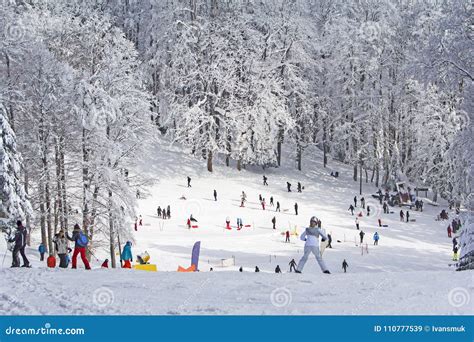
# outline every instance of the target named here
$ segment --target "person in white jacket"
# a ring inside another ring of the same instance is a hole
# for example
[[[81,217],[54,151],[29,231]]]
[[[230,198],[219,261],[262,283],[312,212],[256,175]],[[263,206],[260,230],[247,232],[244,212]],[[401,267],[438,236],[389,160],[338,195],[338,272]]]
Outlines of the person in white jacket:
[[[302,270],[310,254],[313,253],[323,273],[330,274],[330,273],[321,256],[319,246],[319,236],[321,236],[323,242],[329,238],[321,228],[318,228],[318,220],[314,215],[310,220],[310,227],[306,228],[300,238],[301,240],[305,241],[304,254],[297,266],[296,273],[301,273]]]

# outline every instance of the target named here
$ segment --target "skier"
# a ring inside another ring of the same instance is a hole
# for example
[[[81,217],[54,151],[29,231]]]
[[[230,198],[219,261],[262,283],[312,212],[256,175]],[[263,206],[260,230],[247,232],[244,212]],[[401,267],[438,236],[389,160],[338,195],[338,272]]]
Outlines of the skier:
[[[365,209],[365,198],[363,197],[362,196],[360,200],[362,208]]]
[[[187,187],[191,187],[191,179],[188,175],[187,178]]]
[[[167,211],[166,215],[169,220],[171,218],[171,214],[170,205],[167,206]]]
[[[274,200],[272,195],[270,198],[270,206],[273,207],[274,205]]]
[[[273,226],[273,229],[276,229],[276,217],[274,216],[271,221]]]
[[[367,216],[370,216],[370,206],[367,206]]]
[[[57,235],[55,237],[55,241],[54,241],[56,248],[56,250],[60,259],[59,267],[62,268],[67,268],[68,264],[67,258],[68,248],[68,243],[65,234],[64,235],[64,230],[61,229]]]
[[[105,259],[101,266],[101,268],[108,268],[108,261],[110,260],[106,259]]]
[[[161,218],[162,212],[162,210],[160,206],[158,206],[157,211],[157,215],[160,219]]]
[[[40,253],[40,261],[44,261],[44,255],[46,251],[46,248],[44,244],[42,243],[41,242],[38,248],[38,252]]]
[[[242,191],[241,198],[241,205],[239,206],[244,207],[244,205],[246,201],[246,195],[244,191]]]
[[[377,233],[376,231],[373,237],[374,243],[374,245],[378,245],[379,237],[378,231]]]
[[[400,221],[403,222],[404,220],[404,214],[403,210],[400,210]]]
[[[457,239],[455,236],[452,241],[453,245],[453,249],[456,245],[457,247],[458,241],[457,243]]]
[[[294,206],[295,211],[295,215],[298,215],[298,205],[296,202]]]
[[[410,215],[408,209],[406,212],[406,222],[409,222],[409,217]]]
[[[354,215],[354,211],[355,209],[353,205],[351,204],[349,207],[348,211],[351,211],[351,215]]]
[[[26,256],[25,251],[27,236],[27,230],[19,219],[17,222],[17,229],[14,236],[8,240],[10,243],[15,242],[12,252],[12,267],[20,267],[20,261],[18,254],[20,254],[23,260],[23,264],[21,267],[30,267],[29,261]]]
[[[302,186],[300,182],[298,182],[297,185],[297,190],[300,194],[302,191]]]
[[[124,262],[122,268],[126,268],[131,269],[131,263],[133,262],[132,249],[131,251],[132,243],[129,241],[127,241],[122,251],[121,258]]]
[[[357,230],[359,230],[360,226],[359,228],[359,220],[356,216],[355,222]]]
[[[291,183],[287,182],[287,188],[288,192],[291,192]]]
[[[261,271],[259,269],[258,266],[255,267],[255,272],[257,273]]]
[[[357,196],[354,196],[354,207],[357,207]]]
[[[342,263],[342,267],[344,271],[345,274],[346,272],[346,270],[349,265],[348,264],[346,260],[344,259]]]
[[[448,237],[451,238],[452,236],[452,232],[450,224],[447,228]]]
[[[305,241],[304,254],[300,261],[299,260],[298,266],[295,272],[297,273],[301,273],[308,258],[311,253],[313,253],[323,273],[330,274],[330,273],[325,264],[320,253],[319,246],[319,237],[320,235],[323,241],[327,240],[327,236],[322,230],[322,229],[317,227],[319,221],[314,215],[310,220],[310,227],[306,228],[300,238],[303,241]]]
[[[453,261],[458,261],[458,247],[456,246],[454,247],[453,248]]]
[[[363,240],[365,233],[361,230],[359,234],[360,236],[360,244],[364,243],[363,242]]]
[[[69,236],[68,232],[66,232],[66,236],[68,240],[75,242],[74,250],[72,258],[72,269],[77,269],[77,257],[79,253],[87,271],[91,269],[88,259],[86,257],[86,249],[88,242],[88,238],[82,231],[79,225],[76,223],[73,230],[72,236]]]
[[[331,242],[332,244],[332,238],[330,234],[329,233],[327,234],[328,240],[327,248],[332,248]]]
[[[217,192],[214,188],[213,195],[216,202],[217,200]]]
[[[292,259],[289,264],[290,268],[290,272],[291,274],[292,270],[296,272],[296,263],[294,259]]]
[[[276,274],[281,273],[283,272],[281,270],[278,264],[275,269],[275,273],[278,273]]]
[[[290,243],[290,232],[287,230],[285,233],[285,241],[286,243]]]
[[[279,201],[277,201],[276,208],[277,209],[274,211],[279,212],[282,211],[280,209],[280,205]]]
[[[263,177],[263,184],[264,186],[268,186],[267,179],[267,178],[264,174]]]

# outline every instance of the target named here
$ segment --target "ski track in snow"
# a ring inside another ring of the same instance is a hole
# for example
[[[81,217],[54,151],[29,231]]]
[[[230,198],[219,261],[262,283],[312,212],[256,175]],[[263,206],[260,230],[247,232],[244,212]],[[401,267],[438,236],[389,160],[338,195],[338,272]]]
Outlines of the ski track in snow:
[[[303,172],[296,172],[289,156],[281,168],[265,170],[270,186],[262,186],[262,168],[249,168],[240,172],[216,164],[213,175],[206,172],[204,163],[181,153],[174,147],[158,144],[150,148],[149,161],[142,170],[157,181],[143,190],[143,198],[138,201],[137,215],[142,215],[144,223],[138,232],[122,238],[122,243],[128,239],[133,241],[133,256],[147,250],[160,271],[156,273],[128,270],[104,270],[93,261],[93,271],[49,269],[39,262],[35,244],[26,252],[33,264],[33,269],[8,269],[12,257],[8,254],[0,273],[0,315],[15,315],[164,314],[168,315],[261,314],[269,315],[322,314],[473,314],[473,272],[456,272],[447,266],[451,261],[451,240],[446,235],[447,222],[435,222],[434,217],[441,208],[427,205],[424,213],[410,211],[417,222],[405,223],[398,220],[398,208],[392,208],[395,214],[383,215],[378,204],[371,196],[377,189],[364,182],[364,197],[373,210],[372,217],[361,217],[361,227],[366,233],[369,253],[363,255],[353,239],[358,239],[354,218],[347,209],[358,189],[358,183],[352,181],[350,167],[332,162],[327,170],[322,167],[320,152],[310,149],[304,152],[315,157],[305,163]],[[292,235],[290,243],[284,243],[282,232],[297,225],[300,234],[312,215],[318,216],[328,232],[332,232],[334,248],[325,250],[324,258],[333,274],[323,275],[311,256],[301,275],[287,273],[289,261],[293,258],[298,262],[303,250],[303,242]],[[175,272],[178,265],[189,266],[192,245],[199,239],[201,243],[200,273],[184,274]],[[231,217],[233,227],[238,216],[253,227],[229,231],[223,230],[226,216]],[[164,221],[156,217],[156,207],[169,205],[173,218]],[[198,220],[199,229],[186,229],[186,219],[192,213]],[[282,213],[276,213],[268,204],[271,195],[282,204]],[[247,193],[248,201],[245,208],[240,208],[239,195],[243,189]],[[221,259],[234,257],[236,266],[220,267]],[[267,210],[263,211],[257,201],[260,193],[267,199]],[[461,288],[462,298],[453,304],[452,291]],[[379,246],[371,246],[374,231],[381,235]],[[349,262],[348,274],[342,273],[341,263],[344,258]],[[379,216],[389,228],[379,228],[375,222]],[[301,194],[296,192],[297,180],[306,187]],[[294,193],[286,192],[287,179],[293,184]],[[277,219],[277,231],[272,230],[271,219],[275,215]],[[93,253],[100,258],[108,257],[104,251],[97,250]],[[186,188],[186,175],[192,177],[192,188]],[[299,203],[300,215],[294,216],[293,205]],[[285,274],[272,273],[278,263]],[[332,170],[340,171],[338,180],[329,175]],[[213,201],[212,190],[218,190],[218,202]],[[0,240],[0,253],[5,252],[5,244]],[[260,267],[261,273],[252,272],[256,264]],[[243,274],[237,271],[241,265],[244,269]],[[183,193],[188,200],[178,199]],[[216,163],[222,163],[216,155]]]

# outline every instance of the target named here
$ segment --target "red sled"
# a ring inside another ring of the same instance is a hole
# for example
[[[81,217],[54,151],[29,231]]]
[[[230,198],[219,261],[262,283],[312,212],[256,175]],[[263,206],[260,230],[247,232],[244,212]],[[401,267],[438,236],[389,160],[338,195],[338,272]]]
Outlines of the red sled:
[[[190,227],[195,228],[199,228],[198,225],[193,225]]]
[[[50,268],[55,268],[56,264],[56,258],[54,256],[50,255],[49,257],[48,255],[47,262],[47,266]]]
[[[244,225],[244,227],[251,227],[251,225]]]

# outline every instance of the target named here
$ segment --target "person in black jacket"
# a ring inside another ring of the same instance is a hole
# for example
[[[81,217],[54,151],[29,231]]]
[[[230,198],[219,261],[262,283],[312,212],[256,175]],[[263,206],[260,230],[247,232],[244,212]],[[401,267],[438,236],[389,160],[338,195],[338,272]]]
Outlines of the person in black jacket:
[[[292,270],[296,271],[296,265],[297,265],[295,260],[293,259],[292,259],[289,264],[290,268],[290,272],[292,272]]]
[[[276,274],[281,273],[283,272],[281,270],[278,264],[275,269],[275,273],[278,273]]]
[[[12,267],[20,267],[20,261],[18,254],[20,253],[22,257],[23,261],[23,265],[21,267],[30,267],[30,263],[25,254],[25,250],[27,237],[27,230],[19,219],[17,222],[17,230],[14,236],[8,242],[15,242],[15,244],[12,253]]]

